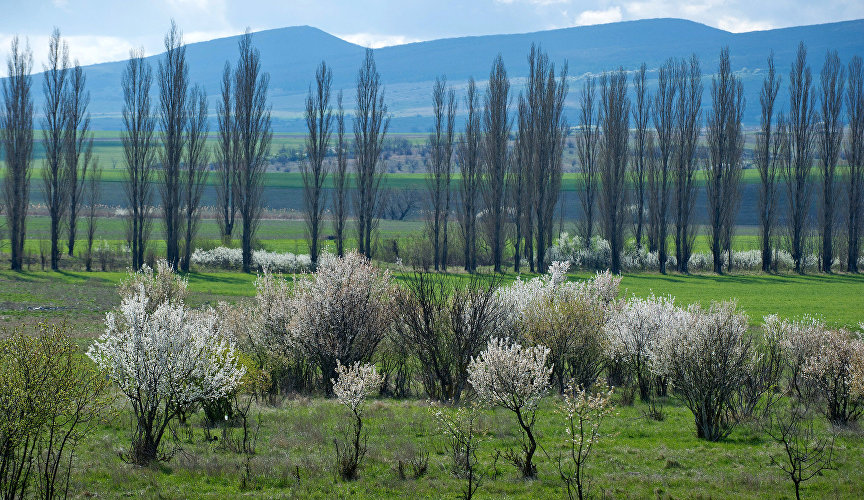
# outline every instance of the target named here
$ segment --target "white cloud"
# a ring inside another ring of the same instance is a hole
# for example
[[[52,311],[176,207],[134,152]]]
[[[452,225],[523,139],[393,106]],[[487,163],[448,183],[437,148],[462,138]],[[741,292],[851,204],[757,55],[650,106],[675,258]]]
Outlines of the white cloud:
[[[388,35],[369,33],[354,33],[352,34],[336,34],[337,37],[354,44],[370,48],[377,48],[400,45],[422,41],[421,39],[407,37],[403,35]]]
[[[118,37],[81,35],[74,36],[63,36],[63,40],[68,43],[71,63],[77,59],[82,66],[92,64],[127,59],[130,50],[135,46],[130,41]],[[34,61],[33,72],[41,72],[44,64],[47,60],[47,51],[49,37],[41,35],[22,37],[22,44],[26,40],[33,53]],[[13,34],[0,33],[0,61],[6,61]]]
[[[756,21],[729,16],[725,16],[717,20],[717,28],[734,33],[741,33],[745,32],[769,30],[775,27],[772,23],[761,21]]]
[[[574,22],[575,26],[582,26],[620,22],[623,18],[621,8],[617,6],[604,10],[589,10],[581,12],[576,18]]]

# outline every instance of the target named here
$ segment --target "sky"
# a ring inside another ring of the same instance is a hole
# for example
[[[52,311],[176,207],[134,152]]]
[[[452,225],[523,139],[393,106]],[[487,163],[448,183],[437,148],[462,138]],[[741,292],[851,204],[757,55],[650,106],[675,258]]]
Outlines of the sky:
[[[70,56],[84,65],[125,59],[132,48],[143,47],[147,54],[160,53],[164,36],[172,18],[179,24],[186,42],[197,42],[241,33],[248,27],[254,31],[298,25],[314,26],[353,43],[374,48],[440,38],[473,35],[527,32],[649,18],[674,17],[687,19],[732,32],[742,32],[864,18],[864,0],[646,0],[626,1],[600,0],[312,0],[0,0],[1,4],[9,4],[0,18],[0,61],[6,61],[12,36],[26,38],[34,53],[35,70],[40,71],[47,56],[48,37],[55,26],[69,44]]]

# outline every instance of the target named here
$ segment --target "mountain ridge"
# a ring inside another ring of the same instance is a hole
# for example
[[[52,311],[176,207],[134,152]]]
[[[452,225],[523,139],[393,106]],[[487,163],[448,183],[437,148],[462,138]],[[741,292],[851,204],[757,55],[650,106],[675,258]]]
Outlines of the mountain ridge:
[[[459,93],[471,75],[480,83],[484,82],[495,54],[501,53],[513,82],[513,95],[518,94],[527,71],[526,57],[531,43],[538,43],[558,67],[566,60],[569,66],[570,88],[566,111],[572,123],[576,117],[578,92],[583,76],[621,67],[631,72],[644,60],[651,75],[668,57],[685,57],[694,52],[701,60],[706,91],[702,106],[711,105],[707,92],[721,47],[729,45],[733,69],[743,78],[748,105],[744,119],[749,126],[758,121],[758,91],[768,55],[773,50],[778,72],[785,76],[800,39],[808,45],[810,63],[816,80],[826,50],[836,49],[845,65],[852,55],[864,55],[864,19],[739,33],[733,33],[685,19],[659,18],[519,33],[454,37],[383,47],[374,50],[393,120],[393,131],[426,131],[431,124],[430,112],[431,88],[435,77],[444,74]],[[354,78],[366,49],[315,27],[304,25],[265,30],[253,33],[253,43],[261,52],[263,69],[271,74],[270,98],[273,105],[274,129],[278,131],[302,131],[303,98],[322,58],[333,69],[334,91],[344,88],[346,111],[351,113]],[[122,104],[120,77],[125,61],[115,61],[86,66],[94,129],[119,129]],[[201,83],[209,93],[214,108],[224,63],[236,61],[238,35],[188,44],[187,49],[191,83]],[[155,69],[161,53],[146,57]],[[41,102],[41,92],[33,92],[38,106]]]

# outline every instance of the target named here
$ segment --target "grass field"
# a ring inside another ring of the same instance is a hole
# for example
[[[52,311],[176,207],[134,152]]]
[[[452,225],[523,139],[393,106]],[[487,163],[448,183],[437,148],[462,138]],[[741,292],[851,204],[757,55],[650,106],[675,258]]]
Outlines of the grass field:
[[[201,412],[191,416],[188,426],[179,427],[168,449],[175,452],[170,462],[142,469],[124,462],[119,455],[128,450],[131,423],[128,406],[119,394],[110,417],[77,449],[70,490],[73,497],[208,498],[450,498],[458,495],[464,483],[450,473],[451,458],[420,388],[415,386],[415,399],[374,399],[367,410],[368,452],[357,481],[343,482],[336,477],[333,439],[346,428],[346,409],[320,396],[296,397],[254,405],[252,414],[261,418],[256,454],[249,460],[250,482],[241,490],[244,457],[223,448],[219,429],[212,431],[216,441],[206,440]],[[623,406],[616,394],[616,412],[605,421],[601,437],[588,467],[592,496],[618,498],[795,498],[791,484],[770,461],[782,451],[755,423],[740,424],[727,440],[713,444],[696,438],[692,414],[675,399],[665,400],[665,421],[646,419],[644,405]],[[683,304],[737,298],[755,327],[768,312],[792,317],[807,313],[822,314],[831,325],[852,325],[864,319],[860,298],[864,295],[864,276],[839,275],[791,276],[786,275],[684,276],[637,273],[622,277],[624,295],[672,294]],[[104,314],[119,303],[115,285],[127,275],[122,272],[0,272],[0,327],[39,322],[66,322],[83,350],[103,331]],[[480,419],[481,445],[478,457],[485,476],[476,498],[560,498],[566,494],[554,464],[565,445],[563,423],[550,396],[540,406],[536,428],[540,447],[536,459],[538,479],[525,481],[497,451],[519,446],[520,435],[512,414],[502,410],[484,410]],[[864,484],[864,470],[860,466],[864,450],[864,431],[852,425],[838,430],[835,446],[836,470],[826,471],[802,487],[805,498],[858,498]],[[255,275],[227,272],[189,273],[190,306],[249,299],[254,293]],[[406,461],[425,451],[429,453],[429,469],[421,478],[400,479],[397,470],[399,460]],[[409,273],[395,271],[397,281],[411,280]],[[571,279],[585,279],[590,273],[576,273]],[[466,279],[467,275],[456,273],[451,279]]]
[[[368,432],[368,453],[356,482],[339,481],[334,471],[335,454],[332,437],[339,436],[346,422],[346,409],[331,400],[298,398],[254,409],[262,416],[257,452],[250,462],[252,480],[247,491],[239,490],[243,457],[219,448],[220,441],[206,442],[198,417],[189,422],[191,430],[179,429],[179,448],[169,463],[144,469],[123,463],[117,454],[128,450],[128,415],[122,409],[109,425],[103,425],[79,452],[71,490],[88,497],[189,498],[430,498],[455,498],[464,484],[450,473],[450,459],[427,402],[420,400],[371,400],[364,425]],[[620,407],[604,421],[601,438],[587,468],[593,498],[795,498],[791,484],[771,463],[771,457],[782,451],[754,426],[739,426],[725,442],[712,443],[697,439],[690,410],[668,401],[665,421],[646,420],[642,404]],[[552,402],[548,397],[539,408],[536,427],[540,447],[536,459],[538,479],[525,481],[504,458],[494,459],[494,451],[520,446],[514,414],[500,410],[483,412],[480,422],[482,444],[477,457],[486,476],[475,498],[566,498],[566,491],[558,477],[555,461],[564,450],[564,428]],[[864,470],[860,466],[864,443],[860,430],[844,429],[836,439],[836,471],[828,471],[804,485],[804,498],[858,498],[864,481]],[[420,479],[400,479],[397,472],[398,460],[407,461],[423,450],[430,452],[428,472]]]

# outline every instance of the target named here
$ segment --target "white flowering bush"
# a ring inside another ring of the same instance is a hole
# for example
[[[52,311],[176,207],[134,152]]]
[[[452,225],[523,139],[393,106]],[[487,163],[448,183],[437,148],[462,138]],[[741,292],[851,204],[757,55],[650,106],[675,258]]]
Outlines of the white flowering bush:
[[[674,395],[683,401],[694,414],[698,437],[711,441],[717,441],[726,437],[737,423],[734,415],[738,390],[753,365],[752,339],[748,332],[748,322],[746,316],[738,312],[736,302],[732,302],[714,303],[707,310],[693,304],[687,309],[683,324],[668,335],[662,337],[662,344],[658,346],[655,361],[659,369],[668,374]]]
[[[864,376],[864,343],[859,336],[845,329],[823,331],[819,337],[814,351],[805,361],[802,368],[803,375],[812,384],[817,396],[823,400],[825,405],[824,411],[829,421],[834,424],[843,425],[856,420],[864,413],[864,394],[861,390],[860,382]]]
[[[608,337],[603,330],[611,304],[617,297],[621,278],[606,272],[597,273],[593,279],[581,282],[569,282],[566,277],[570,263],[557,261],[551,264],[548,274],[525,281],[518,279],[510,286],[501,290],[499,295],[511,317],[511,329],[521,340],[530,345],[544,346],[549,349],[548,362],[559,391],[563,391],[567,379],[576,378],[578,383],[592,385],[602,370],[609,351]]]
[[[337,468],[341,477],[346,480],[356,479],[358,470],[367,450],[367,437],[363,432],[363,416],[364,404],[367,398],[378,391],[383,381],[373,365],[356,362],[351,365],[343,365],[337,360],[336,372],[338,377],[330,380],[333,386],[333,392],[338,402],[350,410],[352,415],[352,430],[349,434],[349,438],[342,442],[335,439],[337,459]]]
[[[300,254],[272,252],[262,250],[253,250],[252,259],[252,267],[260,272],[266,270],[273,272],[293,273],[305,271],[311,269],[311,257],[307,254]],[[195,249],[192,255],[191,260],[194,265],[205,268],[233,270],[242,269],[242,250],[238,248],[218,247],[209,250]]]
[[[586,495],[585,472],[587,463],[594,445],[599,441],[601,422],[615,410],[611,402],[613,390],[593,392],[570,382],[563,394],[557,410],[563,419],[566,435],[566,445],[567,453],[565,457],[559,456],[558,463],[559,474],[566,486],[569,500],[582,499]]]
[[[106,314],[106,330],[88,351],[88,355],[108,376],[128,399],[132,407],[136,423],[132,443],[130,458],[134,463],[145,464],[163,458],[159,451],[163,436],[171,421],[192,404],[223,397],[235,389],[245,371],[236,363],[234,345],[217,331],[215,314],[189,311],[182,302],[165,301],[153,307],[145,286],[141,284],[137,293],[124,297],[118,311]]]
[[[523,456],[518,456],[511,449],[508,456],[521,471],[524,477],[535,477],[537,467],[531,462],[537,446],[533,428],[535,422],[537,405],[549,389],[549,379],[552,368],[546,366],[549,349],[543,346],[525,347],[508,339],[494,338],[489,341],[486,349],[477,357],[473,359],[468,369],[470,383],[481,403],[491,407],[501,407],[514,412],[523,431]]]
[[[142,293],[148,300],[148,312],[152,312],[157,307],[165,302],[182,303],[187,295],[188,281],[176,274],[166,260],[158,260],[155,271],[145,264],[140,271],[129,271],[126,279],[119,284],[118,291],[121,297],[130,297]]]
[[[657,297],[653,296],[646,298],[631,298],[614,311],[606,324],[606,330],[612,346],[612,356],[623,363],[627,369],[631,371],[635,377],[641,400],[647,402],[652,399],[658,376],[665,375],[652,364],[655,354],[663,343],[664,337],[678,328],[683,311],[676,306],[673,297]]]
[[[390,272],[377,269],[366,257],[351,251],[341,258],[324,253],[319,260],[317,272],[296,277],[288,306],[293,316],[290,321],[291,343],[320,368],[325,390],[329,396],[331,387],[326,382],[336,376],[337,359],[347,365],[369,362],[377,347],[389,330],[394,316],[393,308],[391,304],[395,291]]]
[[[786,372],[788,376],[788,387],[796,394],[799,399],[809,398],[811,390],[808,379],[804,376],[804,367],[808,360],[816,354],[822,338],[827,334],[828,328],[821,318],[806,315],[799,319],[782,319],[776,316],[768,316],[763,326],[766,335],[779,337]]]

